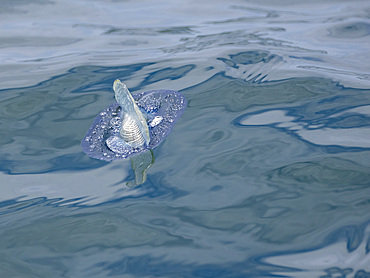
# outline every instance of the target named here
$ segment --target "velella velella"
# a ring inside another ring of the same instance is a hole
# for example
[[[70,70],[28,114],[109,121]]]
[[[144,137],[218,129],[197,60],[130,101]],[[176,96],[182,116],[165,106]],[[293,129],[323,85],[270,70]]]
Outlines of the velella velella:
[[[131,95],[124,83],[117,79],[114,83],[113,88],[117,102],[114,103],[98,114],[81,143],[83,151],[92,158],[108,161],[127,158],[138,155],[159,145],[167,136],[186,108],[187,102],[185,98],[181,93],[171,90],[153,90]]]

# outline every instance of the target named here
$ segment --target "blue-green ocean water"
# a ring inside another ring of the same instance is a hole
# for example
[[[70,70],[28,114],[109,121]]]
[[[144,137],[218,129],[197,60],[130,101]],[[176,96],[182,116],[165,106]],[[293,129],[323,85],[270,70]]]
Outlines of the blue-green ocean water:
[[[370,7],[369,1],[316,1],[266,0],[166,1],[40,0],[22,1],[2,0],[0,11],[0,277],[326,277],[370,277]],[[180,90],[188,99],[188,107],[166,140],[154,150],[155,163],[147,172],[147,181],[130,189],[125,183],[135,178],[129,159],[107,162],[91,159],[81,151],[80,142],[97,114],[114,102],[112,83],[118,78],[125,82],[133,93],[154,89]]]

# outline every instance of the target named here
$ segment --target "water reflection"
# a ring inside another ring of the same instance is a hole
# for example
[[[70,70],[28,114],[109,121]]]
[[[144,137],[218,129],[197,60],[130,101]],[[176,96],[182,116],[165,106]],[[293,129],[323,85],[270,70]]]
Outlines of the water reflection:
[[[302,109],[297,108],[288,110],[277,110],[259,111],[252,114],[246,114],[240,117],[236,121],[236,125],[248,127],[257,126],[269,126],[295,135],[306,141],[316,145],[349,147],[364,148],[370,148],[370,128],[368,127],[370,111],[370,105],[364,105],[348,109],[344,109],[330,115],[325,114],[325,117],[317,117],[313,120],[304,120],[298,115],[293,115]],[[318,109],[321,103],[319,101]]]
[[[315,1],[305,4],[292,1],[216,1],[212,4],[196,1],[163,1],[146,7],[139,1],[78,1],[16,1],[6,0],[1,19],[1,58],[0,95],[0,158],[1,216],[0,243],[1,277],[98,277],[119,276],[142,277],[300,277],[367,277],[369,270],[369,230],[362,227],[369,222],[370,151],[368,137],[370,95],[368,65],[369,9],[366,1]],[[91,159],[81,151],[80,142],[97,113],[112,103],[111,84],[118,77],[124,77],[135,91],[168,88],[182,90],[189,100],[189,109],[172,134],[156,149],[125,160],[110,162]],[[349,236],[349,241],[339,240],[333,230]],[[339,258],[325,264],[315,261],[321,258]]]
[[[369,238],[370,226],[364,227],[349,227],[345,228],[345,233],[339,231],[333,236],[341,238],[337,241],[329,243],[321,248],[311,250],[307,250],[300,252],[275,254],[262,259],[265,263],[280,267],[280,269],[272,272],[271,274],[280,275],[291,277],[318,277],[323,278],[346,277],[353,277],[357,278],[366,277],[370,277],[369,266],[370,266],[369,245]]]

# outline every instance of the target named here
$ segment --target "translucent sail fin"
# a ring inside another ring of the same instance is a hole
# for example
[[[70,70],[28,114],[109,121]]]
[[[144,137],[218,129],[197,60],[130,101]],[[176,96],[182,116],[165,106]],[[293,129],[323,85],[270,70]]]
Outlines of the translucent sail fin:
[[[142,137],[147,147],[150,141],[149,128],[146,120],[136,103],[134,99],[124,83],[117,79],[113,85],[113,89],[115,93],[115,97],[122,109],[123,115],[127,114],[132,122],[131,125],[136,126],[141,133],[137,135]],[[131,136],[127,136],[127,132],[131,132],[126,128],[122,127],[120,131],[122,138],[128,138]],[[138,140],[132,138],[133,142],[125,142],[131,145],[131,143],[134,147],[138,147],[136,143]]]

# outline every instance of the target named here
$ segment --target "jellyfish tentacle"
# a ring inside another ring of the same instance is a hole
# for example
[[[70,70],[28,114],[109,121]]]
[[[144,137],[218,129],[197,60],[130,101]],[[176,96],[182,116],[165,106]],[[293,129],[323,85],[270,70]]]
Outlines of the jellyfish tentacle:
[[[135,174],[135,180],[131,180],[126,183],[127,186],[131,188],[138,185],[142,184],[146,181],[147,175],[146,171],[153,165],[155,161],[154,154],[152,150],[148,150],[136,156],[134,156],[130,158],[131,164]]]

